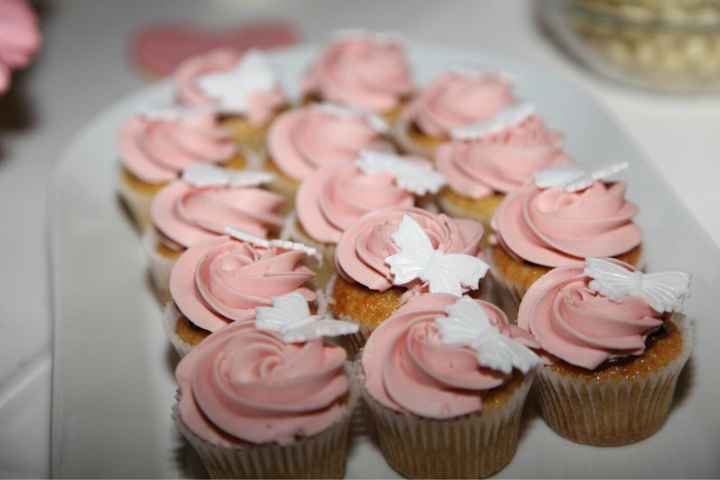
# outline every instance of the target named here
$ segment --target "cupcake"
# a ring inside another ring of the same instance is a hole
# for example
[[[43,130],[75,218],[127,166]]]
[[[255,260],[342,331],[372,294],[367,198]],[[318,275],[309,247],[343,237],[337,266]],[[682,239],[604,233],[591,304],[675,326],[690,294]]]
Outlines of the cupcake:
[[[546,128],[543,120],[529,108],[522,117],[518,117],[518,122],[508,123],[495,132],[473,138],[445,143],[437,148],[435,156],[437,168],[447,177],[448,185],[438,197],[438,203],[444,212],[452,216],[473,218],[482,222],[488,229],[495,211],[507,194],[518,190],[532,179],[535,171],[573,163],[562,150],[560,134]]]
[[[512,87],[508,79],[499,74],[468,71],[450,71],[439,76],[404,108],[395,129],[399,143],[405,151],[433,158],[436,147],[451,141],[453,129],[465,127],[490,120],[514,102]]]
[[[317,104],[285,112],[275,121],[268,134],[268,150],[265,168],[278,177],[271,185],[272,189],[285,196],[293,202],[300,183],[320,168],[342,160],[349,162],[356,160],[359,153],[364,150],[393,151],[393,146],[388,136],[388,128],[385,122],[374,115],[330,104]]]
[[[184,355],[212,333],[232,323],[255,318],[255,308],[271,305],[273,297],[296,292],[301,294],[310,302],[313,309],[317,310],[317,296],[310,283],[315,274],[306,264],[309,251],[284,241],[285,247],[275,246],[272,241],[262,246],[263,241],[242,241],[230,236],[220,236],[203,242],[188,249],[178,258],[170,274],[170,291],[171,299],[165,309],[164,324],[169,338],[179,355]]]
[[[285,202],[283,197],[257,187],[264,181],[270,180],[271,176],[262,172],[231,172],[204,164],[193,164],[184,171],[182,179],[176,180],[165,187],[156,195],[151,204],[151,214],[152,228],[145,235],[144,241],[149,259],[149,266],[154,288],[163,305],[169,298],[168,284],[171,270],[178,257],[191,246],[224,234],[226,226],[232,226],[242,231],[261,238],[278,238],[285,220],[279,213]]]
[[[497,243],[491,250],[494,277],[510,292],[515,301],[519,301],[532,283],[553,268],[563,266],[583,266],[585,258],[590,256],[613,257],[637,267],[641,265],[642,255],[641,230],[632,220],[638,212],[637,206],[625,199],[626,185],[622,182],[610,182],[594,178],[600,171],[587,175],[587,180],[573,183],[564,182],[584,173],[577,168],[559,168],[536,173],[536,181],[509,195],[498,208],[492,222],[497,236]],[[541,176],[556,176],[558,182],[540,183]],[[613,167],[608,172],[613,173],[619,170]]]
[[[261,323],[262,309],[258,309],[258,320],[234,323],[214,333],[181,360],[175,373],[179,389],[174,416],[179,431],[197,452],[208,473],[214,478],[343,478],[350,442],[350,422],[357,395],[345,367],[346,355],[343,349],[325,342],[322,336],[312,335],[312,325],[324,321],[324,329],[328,329],[328,321],[303,317],[294,304],[290,307],[267,308],[271,322]],[[293,322],[303,322],[303,334],[292,340],[288,339],[284,329]],[[303,303],[303,297],[295,293]],[[308,312],[306,303],[302,306]]]
[[[289,101],[269,61],[262,53],[252,50],[243,55],[228,49],[221,49],[189,59],[179,66],[175,76],[177,101],[184,105],[196,107],[201,106],[210,107],[222,113],[222,125],[231,131],[237,143],[258,150],[264,146],[265,136],[268,127],[278,113],[287,108]]]
[[[368,406],[377,434],[380,449],[390,466],[403,476],[410,478],[470,478],[487,477],[500,470],[511,461],[517,448],[523,407],[534,377],[534,369],[542,362],[528,347],[537,347],[530,335],[510,324],[500,309],[487,302],[446,294],[422,294],[412,298],[371,334],[362,353],[359,372],[364,400]]]
[[[185,167],[197,162],[220,165],[232,169],[244,169],[247,165],[247,159],[236,147],[229,132],[221,126],[217,115],[211,111],[169,108],[142,112],[132,117],[124,124],[119,133],[119,148],[121,156],[121,165],[118,182],[118,195],[138,230],[143,233],[150,224],[150,205],[153,198],[165,185],[178,178]]]
[[[328,286],[329,309],[335,317],[353,321],[360,326],[359,334],[343,338],[350,352],[361,348],[370,332],[397,310],[408,297],[421,292],[480,295],[480,281],[489,267],[482,261],[481,244],[483,229],[481,224],[472,220],[451,218],[416,208],[390,208],[372,212],[362,217],[343,233],[336,248],[335,263],[337,274]]]
[[[305,103],[316,102],[331,102],[382,115],[388,122],[393,122],[414,90],[414,83],[408,58],[404,48],[399,41],[391,36],[368,32],[347,32],[326,48],[302,78],[301,87]]]
[[[585,264],[557,268],[546,274],[532,285],[522,300],[518,320],[519,326],[532,334],[547,357],[547,364],[539,370],[536,384],[541,414],[549,426],[563,437],[578,443],[605,446],[625,445],[651,436],[663,425],[671,406],[678,377],[690,355],[692,347],[692,327],[688,320],[672,313],[680,306],[688,291],[690,275],[678,272],[642,274],[631,266],[615,260],[589,258]]]
[[[323,252],[326,268],[324,274],[329,277],[334,261],[335,247],[343,232],[364,215],[372,211],[393,207],[408,208],[418,203],[423,203],[445,183],[444,178],[433,170],[429,162],[417,157],[401,156],[381,152],[363,151],[356,162],[340,161],[316,171],[303,182],[296,197],[296,215],[288,221],[290,239],[313,246]]]

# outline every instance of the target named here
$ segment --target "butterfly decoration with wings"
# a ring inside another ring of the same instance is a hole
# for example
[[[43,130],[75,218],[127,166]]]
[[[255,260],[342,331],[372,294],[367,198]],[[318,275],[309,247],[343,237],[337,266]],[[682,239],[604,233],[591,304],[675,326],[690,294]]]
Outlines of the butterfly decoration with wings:
[[[225,234],[237,240],[263,248],[280,248],[286,250],[300,251],[309,257],[313,257],[321,264],[323,258],[319,251],[315,248],[301,243],[278,239],[266,239],[251,234],[232,226],[226,226],[224,230]]]
[[[676,311],[680,309],[689,295],[691,276],[684,272],[665,272],[645,274],[639,271],[632,271],[617,263],[607,259],[590,257],[586,259],[584,274],[592,278],[588,285],[590,289],[594,290],[612,300],[620,300],[624,297],[632,295],[640,296],[656,311],[660,313]]]
[[[418,195],[424,195],[428,193],[435,193],[447,183],[446,179],[443,175],[432,168],[429,163],[422,161],[414,161],[405,159],[401,156],[392,153],[376,151],[362,151],[357,162],[358,167],[366,174],[381,173],[388,173],[394,176],[397,185],[405,190]]]
[[[447,317],[438,317],[435,321],[442,341],[447,344],[469,347],[475,351],[477,359],[479,365],[508,374],[515,368],[526,374],[529,370],[542,363],[538,355],[524,345],[500,333],[496,326],[491,323],[485,310],[474,300],[468,297],[461,297],[458,301],[446,308]]]
[[[447,293],[459,296],[463,294],[464,290],[477,288],[480,280],[486,275],[489,266],[479,258],[465,254],[453,253],[446,253],[434,249],[431,240],[419,224],[411,215],[404,214],[398,229],[391,237],[400,251],[388,257],[384,261],[389,265],[394,285],[403,285],[418,279],[427,283],[430,293]]]
[[[540,170],[534,173],[534,180],[536,185],[540,188],[560,187],[569,192],[576,192],[587,188],[593,184],[596,180],[604,180],[628,168],[629,162],[622,162],[597,169],[589,172],[575,165],[564,165]]]
[[[202,162],[195,162],[184,169],[182,175],[182,180],[196,187],[211,187],[215,186],[220,187],[225,186],[240,187],[252,187],[262,185],[270,182],[274,179],[274,175],[269,172],[253,171],[232,171]]]
[[[310,341],[323,337],[332,337],[356,333],[359,328],[357,324],[351,322],[335,320],[331,318],[311,314],[307,300],[300,293],[294,292],[289,294],[272,298],[272,307],[257,307],[255,324],[258,329],[277,332],[285,343],[297,343]]]

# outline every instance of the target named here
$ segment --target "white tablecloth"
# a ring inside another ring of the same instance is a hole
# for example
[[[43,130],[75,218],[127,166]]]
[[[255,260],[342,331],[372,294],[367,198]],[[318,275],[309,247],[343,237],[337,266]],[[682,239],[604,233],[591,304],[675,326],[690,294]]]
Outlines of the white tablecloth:
[[[219,0],[202,2],[187,0],[125,0],[119,1],[65,0],[45,3],[43,51],[32,70],[17,83],[32,114],[32,124],[19,131],[0,130],[0,218],[4,222],[0,248],[4,253],[0,293],[0,476],[39,476],[48,474],[51,344],[45,232],[46,188],[55,163],[73,135],[98,113],[124,95],[143,86],[144,82],[126,63],[126,45],[130,34],[141,25],[160,20],[187,20],[216,25],[230,25],[255,18],[279,17],[295,22],[306,40],[323,41],[336,28],[358,27],[386,31],[396,31],[414,39],[437,44],[494,51],[552,69],[581,84],[604,104],[642,147],[692,213],[718,244],[720,240],[720,215],[716,214],[720,191],[714,184],[720,168],[715,159],[720,156],[720,98],[671,98],[630,90],[590,75],[556,50],[535,26],[529,2],[516,0],[432,2],[392,1],[335,2],[331,0],[296,2],[273,0]]]

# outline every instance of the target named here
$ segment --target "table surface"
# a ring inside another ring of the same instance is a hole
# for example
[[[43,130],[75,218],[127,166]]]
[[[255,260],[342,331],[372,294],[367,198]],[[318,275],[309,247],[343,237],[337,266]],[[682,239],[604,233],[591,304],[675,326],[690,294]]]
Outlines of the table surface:
[[[0,327],[6,333],[0,337],[0,476],[43,476],[48,474],[49,444],[51,344],[46,234],[46,191],[58,158],[73,136],[99,112],[123,96],[143,86],[146,82],[127,64],[127,40],[133,31],[153,21],[188,20],[216,27],[262,18],[281,18],[295,22],[304,40],[322,42],[337,28],[358,27],[382,31],[394,31],[423,42],[487,50],[552,69],[583,86],[603,104],[637,142],[713,240],[720,242],[720,217],[713,210],[720,202],[720,189],[714,188],[715,174],[720,173],[715,157],[720,156],[720,97],[666,97],[629,89],[593,76],[560,53],[535,25],[530,1],[512,0],[435,2],[421,4],[408,1],[383,2],[375,1],[344,3],[340,9],[334,1],[292,2],[277,0],[152,0],[95,1],[89,0],[49,0],[43,5],[44,48],[32,70],[19,77],[11,97],[0,100],[0,217],[5,223],[5,234],[0,237],[6,273],[0,280]],[[7,112],[22,108],[21,125],[6,125]]]

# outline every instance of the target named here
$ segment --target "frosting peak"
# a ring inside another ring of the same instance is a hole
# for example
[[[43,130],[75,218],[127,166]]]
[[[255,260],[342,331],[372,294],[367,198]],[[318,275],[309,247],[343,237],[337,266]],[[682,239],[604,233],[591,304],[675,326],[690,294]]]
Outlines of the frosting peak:
[[[225,237],[219,237],[196,245],[182,254],[173,268],[170,279],[170,291],[177,308],[193,323],[204,330],[215,331],[234,321],[254,319],[256,307],[271,305],[273,297],[295,292],[302,294],[309,301],[315,300],[315,293],[304,286],[314,276],[314,272],[303,265],[304,253],[296,250],[289,251],[281,248],[261,248]]]
[[[560,135],[545,128],[544,124],[538,116],[532,115],[515,128],[511,128],[483,139],[470,141],[456,141],[441,145],[436,152],[437,169],[446,176],[451,187],[460,194],[474,198],[480,198],[488,196],[495,192],[507,193],[516,191],[532,179],[535,172],[552,167],[572,162],[562,150]]]
[[[221,126],[216,114],[203,110],[175,116],[140,114],[129,119],[120,130],[119,141],[122,158],[125,167],[140,179],[150,183],[162,183],[175,179],[184,168],[196,162],[213,163],[221,163],[229,160],[236,152],[235,144],[229,132]]]
[[[544,190],[530,184],[506,198],[499,207],[493,219],[494,226],[503,244],[512,252],[523,259],[541,265],[550,267],[582,264],[584,257],[612,257],[628,252],[641,243],[641,233],[639,228],[632,220],[638,210],[636,206],[625,199],[625,185],[621,182],[607,184],[598,180],[586,189],[578,192],[569,192],[557,187]]]
[[[272,333],[256,329],[252,322],[238,322],[212,334],[182,359],[177,368],[176,376],[180,390],[178,410],[182,420],[188,428],[203,439],[222,446],[231,446],[248,442],[255,444],[275,442],[282,445],[293,442],[299,436],[308,436],[318,433],[333,424],[348,412],[350,382],[343,368],[346,357],[344,349],[326,344],[319,340],[302,343],[285,343]]]
[[[475,351],[471,348],[459,345],[451,345],[443,341],[435,319],[447,316],[446,308],[457,302],[458,297],[446,294],[422,294],[412,298],[372,332],[364,348],[361,361],[365,377],[366,388],[373,398],[385,406],[399,412],[409,412],[426,418],[445,419],[480,411],[482,407],[482,393],[502,385],[510,379],[509,375],[479,365]],[[532,347],[536,346],[531,337],[520,329],[510,324],[502,311],[490,303],[476,300],[487,315],[489,322],[499,330],[500,334]]]
[[[253,235],[265,238],[271,233],[279,233],[284,219],[278,212],[285,203],[284,198],[276,194],[257,188],[223,186],[213,187],[194,187],[184,181],[177,180],[165,187],[155,196],[151,205],[151,218],[154,226],[164,235],[174,242],[186,248],[203,241],[223,234],[225,227],[230,225]]]
[[[429,237],[433,249],[445,253],[460,253],[478,257],[482,256],[480,243],[483,233],[482,225],[474,220],[450,218],[442,214],[436,214],[416,208],[389,208],[368,213],[343,233],[337,246],[335,261],[338,273],[373,290],[384,291],[393,286],[393,277],[386,259],[399,251],[392,237],[398,230],[404,215],[409,215],[416,221]]]
[[[390,110],[398,105],[403,97],[410,94],[414,88],[409,65],[404,49],[401,45],[386,38],[370,34],[353,35],[337,40],[327,47],[316,62],[308,71],[302,81],[302,93],[319,95],[324,101],[331,101],[375,112],[382,112]]]
[[[518,325],[533,335],[542,349],[570,364],[591,370],[595,369],[608,360],[617,357],[643,354],[646,346],[645,342],[648,335],[663,323],[662,315],[654,310],[645,300],[637,296],[628,296],[618,300],[612,300],[590,288],[591,277],[584,274],[582,265],[555,268],[535,282],[526,293],[521,303],[518,315]]]
[[[403,114],[404,118],[412,122],[425,134],[435,137],[448,137],[452,129],[470,125],[493,117],[513,102],[512,88],[509,82],[500,75],[489,73],[447,72],[437,78],[413,100]]]
[[[337,114],[333,110],[316,108],[311,106],[287,112],[279,116],[273,124],[268,134],[268,149],[273,162],[286,174],[295,179],[304,180],[317,169],[342,160],[349,162],[356,159],[362,150],[381,150],[390,148],[388,143],[369,117],[362,115],[349,115]]]

